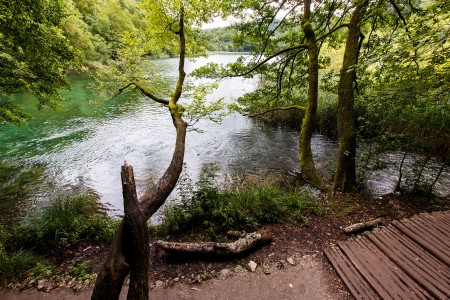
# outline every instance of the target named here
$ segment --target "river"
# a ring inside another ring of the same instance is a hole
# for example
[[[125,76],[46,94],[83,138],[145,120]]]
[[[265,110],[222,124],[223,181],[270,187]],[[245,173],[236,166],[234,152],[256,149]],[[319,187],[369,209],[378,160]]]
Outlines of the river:
[[[56,111],[48,109],[37,110],[31,97],[24,95],[15,95],[15,101],[19,101],[34,118],[21,127],[10,125],[0,127],[0,162],[16,166],[20,169],[31,166],[43,167],[43,183],[35,187],[29,197],[33,203],[38,202],[63,186],[83,185],[91,188],[99,194],[102,202],[110,204],[111,208],[123,211],[120,180],[120,167],[125,160],[134,167],[139,193],[152,181],[157,180],[168,165],[174,147],[175,133],[170,116],[165,108],[140,96],[124,96],[98,104],[95,95],[87,86],[94,81],[87,75],[71,75],[72,90],[63,92],[65,99],[64,106]],[[257,182],[292,178],[299,171],[298,152],[298,130],[263,123],[235,113],[225,117],[220,125],[204,119],[195,125],[203,132],[188,131],[186,144],[185,173],[195,180],[201,172],[208,170],[216,175],[218,181],[241,185]],[[256,87],[257,81],[253,79],[232,78],[224,80],[210,98],[224,97],[227,103]],[[313,151],[318,167],[324,174],[328,173],[329,165],[335,158],[337,147],[335,142],[323,136],[315,135],[313,139]],[[396,170],[391,167],[391,173],[375,173],[367,184],[378,194],[387,193],[395,181]],[[189,72],[208,61],[226,63],[237,59],[237,54],[213,54],[208,59],[203,58],[188,62],[185,69]],[[161,61],[175,74],[178,59],[166,59]],[[450,175],[447,168],[437,186],[448,186]],[[2,197],[0,202],[19,200]],[[11,179],[7,182],[0,182],[4,187],[15,180]],[[393,160],[397,160],[398,154],[392,154]]]

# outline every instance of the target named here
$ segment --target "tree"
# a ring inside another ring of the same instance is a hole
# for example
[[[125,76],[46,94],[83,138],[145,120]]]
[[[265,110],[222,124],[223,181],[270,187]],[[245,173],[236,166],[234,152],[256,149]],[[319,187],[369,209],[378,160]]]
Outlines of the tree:
[[[91,299],[118,299],[125,278],[130,272],[130,286],[128,299],[148,299],[148,258],[147,221],[161,206],[175,187],[183,166],[186,133],[188,125],[184,118],[194,121],[201,115],[221,107],[218,103],[204,104],[205,97],[211,86],[202,86],[192,92],[193,103],[184,107],[178,103],[182,95],[187,96],[188,87],[185,83],[186,74],[184,68],[186,57],[205,53],[205,48],[201,42],[200,31],[201,24],[211,17],[211,4],[203,1],[187,1],[181,0],[167,2],[143,1],[143,8],[147,11],[146,30],[137,34],[132,32],[127,35],[128,46],[119,52],[119,58],[114,62],[106,76],[109,80],[103,81],[102,87],[128,83],[119,90],[119,94],[133,88],[147,98],[167,107],[176,131],[175,147],[170,164],[158,182],[152,186],[138,199],[135,191],[132,167],[125,165],[122,169],[122,181],[125,212],[125,216],[110,247],[107,257],[99,273]],[[161,47],[179,54],[178,77],[172,89],[162,89],[157,68],[151,69],[152,62],[145,57],[145,53],[160,51]],[[163,97],[166,92],[170,97]]]
[[[299,140],[300,164],[303,178],[313,185],[323,189],[328,189],[327,185],[319,175],[315,167],[311,146],[311,141],[318,102],[319,69],[327,62],[319,56],[320,49],[326,38],[331,38],[334,32],[343,27],[341,19],[333,14],[340,9],[344,15],[349,8],[344,4],[333,1],[326,1],[313,7],[311,0],[299,1],[287,1],[262,3],[258,1],[227,1],[224,5],[224,16],[231,15],[240,21],[234,26],[238,33],[234,40],[239,46],[247,43],[251,46],[252,58],[251,62],[246,62],[242,59],[223,68],[213,63],[196,71],[197,76],[217,77],[230,76],[258,76],[261,82],[258,89],[249,93],[237,100],[237,104],[234,108],[242,112],[247,112],[251,116],[257,116],[281,110],[299,110],[304,111],[299,118],[302,122]],[[282,16],[281,11],[287,12]]]
[[[356,182],[356,139],[354,101],[354,84],[356,81],[356,70],[358,62],[358,57],[361,44],[360,40],[361,36],[360,27],[360,23],[363,10],[368,3],[367,0],[356,1],[348,27],[347,39],[345,49],[342,68],[341,69],[338,90],[338,116],[337,123],[339,142],[339,147],[334,182],[334,188],[344,192],[349,192],[353,190]]]
[[[450,5],[445,1],[395,1],[383,2],[378,8],[373,10],[376,14],[370,13],[371,25],[367,40],[363,46],[361,68],[371,66],[369,70],[360,73],[359,87],[362,92],[358,100],[368,109],[366,115],[361,118],[365,127],[363,133],[384,150],[403,150],[404,154],[400,164],[399,177],[396,190],[401,191],[403,161],[409,152],[416,152],[425,156],[417,169],[417,175],[412,184],[416,187],[421,173],[430,156],[440,156],[444,162],[436,172],[436,177],[430,184],[431,188],[442,171],[450,152],[450,110],[448,105],[450,45],[446,37],[449,33]],[[376,129],[370,124],[377,124]]]
[[[8,96],[19,92],[23,92],[35,96],[38,102],[38,107],[48,106],[55,109],[61,99],[59,89],[70,86],[63,71],[73,57],[73,50],[59,29],[59,25],[65,14],[65,8],[62,1],[56,0],[33,0],[13,1],[1,0],[0,6],[0,123],[12,123],[19,124],[24,123],[28,115],[21,109],[19,105],[11,101]]]
[[[83,66],[87,64],[106,63],[110,58],[117,58],[119,49],[126,43],[123,33],[130,32],[135,32],[144,29],[145,12],[138,6],[138,1],[132,0],[121,1],[119,0],[66,0],[66,4],[68,8],[68,14],[62,21],[61,27],[65,36],[67,36],[71,44],[77,50],[77,62],[78,66]]]

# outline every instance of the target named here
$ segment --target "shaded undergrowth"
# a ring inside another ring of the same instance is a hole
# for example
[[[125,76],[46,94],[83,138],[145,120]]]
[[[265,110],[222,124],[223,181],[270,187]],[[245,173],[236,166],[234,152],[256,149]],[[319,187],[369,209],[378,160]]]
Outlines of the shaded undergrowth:
[[[63,250],[74,246],[81,242],[93,244],[106,243],[112,239],[120,221],[110,217],[106,214],[98,202],[98,198],[92,191],[76,195],[72,194],[63,194],[58,196],[42,206],[33,210],[16,224],[8,228],[0,222],[0,284],[4,285],[12,281],[19,281],[26,277],[47,277],[53,273],[53,268],[47,261],[42,258],[50,250],[59,249]]]
[[[180,201],[165,207],[163,211],[163,223],[156,228],[157,233],[164,234],[180,235],[186,233],[204,233],[214,240],[220,239],[228,230],[235,230],[254,231],[264,225],[279,223],[294,223],[301,222],[306,214],[313,210],[321,213],[313,192],[310,188],[295,188],[286,190],[274,185],[265,185],[238,190],[230,188],[220,189],[204,182],[200,182],[195,188],[191,188],[189,193],[182,192]]]

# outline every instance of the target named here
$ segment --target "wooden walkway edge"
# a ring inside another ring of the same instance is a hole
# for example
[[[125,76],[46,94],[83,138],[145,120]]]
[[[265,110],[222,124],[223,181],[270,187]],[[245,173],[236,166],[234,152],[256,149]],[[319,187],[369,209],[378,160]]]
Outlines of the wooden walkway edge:
[[[337,247],[325,249],[325,254],[353,296],[358,299],[450,299],[450,211],[425,213],[399,221],[393,221],[390,225],[348,240],[349,241],[338,243]]]

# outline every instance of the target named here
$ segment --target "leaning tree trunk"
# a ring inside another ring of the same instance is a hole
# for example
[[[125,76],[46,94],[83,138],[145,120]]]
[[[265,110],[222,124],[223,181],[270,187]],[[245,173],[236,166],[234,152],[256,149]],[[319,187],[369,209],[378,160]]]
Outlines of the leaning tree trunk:
[[[357,3],[348,27],[348,33],[344,55],[343,65],[341,70],[338,91],[338,124],[339,148],[334,183],[334,188],[343,192],[349,192],[354,189],[356,181],[356,141],[355,122],[354,99],[354,83],[356,76],[356,67],[358,59],[360,31],[360,21],[363,9],[367,3],[367,1]]]
[[[164,100],[156,97],[138,87],[143,94],[154,100],[167,106],[170,112],[176,132],[176,138],[175,147],[170,164],[158,182],[150,188],[135,202],[136,193],[133,189],[134,185],[130,170],[125,169],[122,176],[124,189],[125,216],[116,233],[104,263],[99,272],[91,299],[99,300],[104,299],[112,300],[118,299],[126,276],[131,271],[128,299],[148,299],[148,294],[144,295],[147,288],[138,286],[148,284],[148,280],[143,277],[148,270],[148,263],[140,265],[143,259],[149,259],[147,251],[144,246],[149,247],[147,240],[143,237],[146,233],[143,227],[147,225],[147,221],[163,204],[175,187],[183,166],[187,124],[182,118],[184,109],[177,103],[181,96],[183,84],[186,75],[184,67],[186,43],[184,33],[184,11],[182,7],[180,16],[178,33],[180,44],[178,75],[177,84],[170,100]]]
[[[318,174],[314,163],[311,146],[311,141],[314,128],[314,120],[316,115],[318,99],[318,84],[319,52],[316,38],[314,30],[312,26],[310,18],[311,12],[310,13],[311,0],[304,0],[304,13],[301,22],[301,26],[304,33],[308,50],[308,104],[303,119],[299,141],[300,165],[302,171],[302,175],[305,180],[313,185],[322,189],[326,189],[326,186]]]

